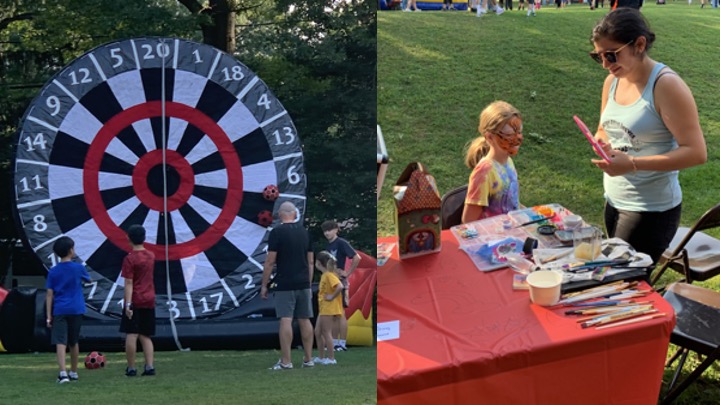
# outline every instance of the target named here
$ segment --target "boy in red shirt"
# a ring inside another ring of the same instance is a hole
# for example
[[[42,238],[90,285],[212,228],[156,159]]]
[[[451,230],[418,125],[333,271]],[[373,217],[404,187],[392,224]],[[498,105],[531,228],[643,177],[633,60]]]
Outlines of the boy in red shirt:
[[[154,348],[151,336],[155,334],[155,305],[154,270],[155,259],[154,254],[144,248],[145,230],[141,225],[133,225],[128,228],[127,234],[133,250],[126,256],[123,262],[121,275],[125,280],[124,300],[125,306],[120,326],[120,333],[126,333],[125,347],[127,362],[126,376],[132,377],[137,375],[135,360],[138,337],[142,346],[145,360],[145,366],[143,376],[155,376],[154,361]]]

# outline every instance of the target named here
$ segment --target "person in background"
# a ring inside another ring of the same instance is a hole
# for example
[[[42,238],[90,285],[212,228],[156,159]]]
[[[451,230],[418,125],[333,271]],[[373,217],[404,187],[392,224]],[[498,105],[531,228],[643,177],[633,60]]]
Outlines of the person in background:
[[[335,258],[340,277],[344,290],[342,296],[342,307],[346,309],[349,305],[349,277],[357,267],[361,260],[360,256],[345,239],[338,236],[339,226],[334,220],[328,220],[321,224],[322,231],[328,242],[326,249]],[[346,342],[348,330],[348,323],[344,314],[340,318],[338,328],[333,331],[333,335],[336,339],[334,343],[335,350],[340,351],[347,351]],[[345,271],[346,259],[351,259],[350,267]]]
[[[512,158],[517,155],[519,148],[523,141],[522,130],[522,116],[516,108],[504,101],[495,101],[489,105],[481,112],[478,130],[481,134],[467,145],[465,163],[472,171],[469,180],[468,190],[461,221],[465,223],[505,213],[519,208],[519,188],[517,174]]]
[[[602,91],[600,120],[595,136],[611,160],[593,159],[592,163],[602,170],[605,196],[605,222],[608,236],[621,238],[640,252],[648,254],[656,264],[675,234],[681,218],[682,193],[678,178],[679,170],[703,164],[707,159],[707,150],[696,104],[691,91],[681,77],[669,67],[652,59],[648,53],[654,44],[656,37],[639,11],[632,8],[617,8],[601,19],[593,29],[590,40],[595,49],[589,55],[608,72]]]
[[[85,302],[82,289],[82,280],[90,282],[90,277],[84,265],[71,261],[75,254],[73,240],[66,236],[62,236],[53,243],[53,251],[61,260],[49,270],[46,282],[47,293],[46,298],[46,326],[51,329],[51,343],[56,346],[56,354],[59,371],[57,383],[61,384],[71,381],[78,381],[79,339],[83,315],[86,311]],[[69,346],[70,351],[71,365],[69,374],[66,369],[66,350]]]

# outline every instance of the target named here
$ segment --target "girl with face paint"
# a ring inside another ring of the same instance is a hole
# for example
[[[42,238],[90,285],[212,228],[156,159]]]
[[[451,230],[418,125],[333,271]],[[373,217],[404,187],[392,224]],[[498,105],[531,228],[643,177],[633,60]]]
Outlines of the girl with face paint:
[[[461,222],[465,223],[505,213],[519,208],[519,188],[516,170],[511,157],[516,156],[523,140],[522,131],[522,116],[516,108],[504,101],[495,101],[486,107],[480,115],[479,130],[480,135],[467,145],[465,163],[472,171],[469,180],[469,185]]]

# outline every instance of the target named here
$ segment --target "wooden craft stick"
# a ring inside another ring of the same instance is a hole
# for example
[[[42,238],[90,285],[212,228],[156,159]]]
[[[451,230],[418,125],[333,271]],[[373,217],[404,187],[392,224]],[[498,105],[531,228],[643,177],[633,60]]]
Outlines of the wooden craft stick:
[[[568,250],[551,256],[540,261],[541,264],[545,264],[549,262],[554,261],[569,255],[570,254],[575,250],[572,248],[568,248]]]

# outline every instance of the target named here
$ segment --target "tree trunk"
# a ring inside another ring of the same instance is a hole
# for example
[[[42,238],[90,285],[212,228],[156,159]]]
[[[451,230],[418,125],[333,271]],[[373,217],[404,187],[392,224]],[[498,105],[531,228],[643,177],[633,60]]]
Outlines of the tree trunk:
[[[203,34],[203,42],[211,45],[231,54],[235,52],[235,13],[232,9],[233,0],[209,0],[209,9],[205,9],[204,12],[211,17],[212,24],[202,26]]]

